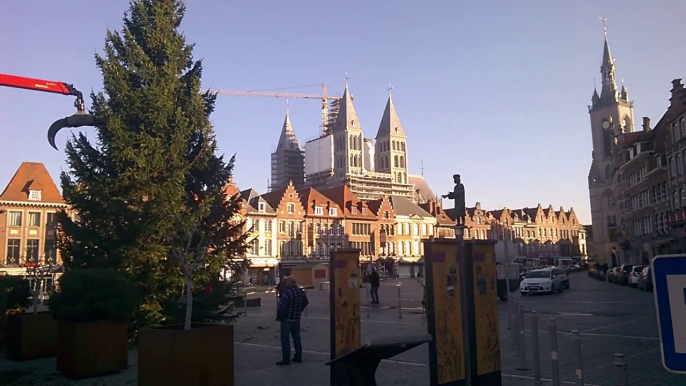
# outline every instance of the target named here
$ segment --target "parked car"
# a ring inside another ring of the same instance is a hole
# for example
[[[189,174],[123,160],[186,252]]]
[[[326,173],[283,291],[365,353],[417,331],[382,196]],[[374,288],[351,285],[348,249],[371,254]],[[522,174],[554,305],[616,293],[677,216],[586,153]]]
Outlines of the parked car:
[[[652,275],[650,266],[645,266],[641,272],[639,277],[637,286],[639,290],[653,291]]]
[[[641,272],[642,272],[645,267],[646,266],[640,265],[635,265],[637,266],[633,266],[632,270],[628,278],[628,285],[631,287],[637,287]]]
[[[520,284],[520,293],[524,296],[530,293],[546,293],[562,292],[565,287],[563,283],[566,277],[562,268],[558,269],[544,268],[546,269],[539,269],[528,272],[523,280]]]
[[[566,267],[554,267],[553,270],[553,275],[560,276],[562,277],[562,286],[565,290],[570,288],[569,283],[569,275],[567,271],[568,266]]]
[[[619,283],[619,267],[614,267],[607,271],[607,281],[611,283]]]
[[[618,283],[622,285],[628,285],[629,283],[629,278],[633,269],[634,265],[628,264],[624,264],[620,266],[619,274],[619,278]]]

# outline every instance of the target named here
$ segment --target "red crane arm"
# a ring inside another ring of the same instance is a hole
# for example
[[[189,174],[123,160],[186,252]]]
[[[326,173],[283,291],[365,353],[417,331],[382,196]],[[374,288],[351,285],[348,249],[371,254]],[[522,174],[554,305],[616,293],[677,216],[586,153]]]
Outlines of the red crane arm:
[[[82,93],[75,88],[72,84],[31,78],[17,76],[0,73],[0,86],[4,86],[53,93],[75,96],[76,97],[75,106],[78,112],[83,112],[85,109],[83,97]]]
[[[0,74],[0,86],[5,86],[46,92],[77,96],[81,95],[81,93],[73,87],[73,85],[60,82],[29,78],[4,74]]]

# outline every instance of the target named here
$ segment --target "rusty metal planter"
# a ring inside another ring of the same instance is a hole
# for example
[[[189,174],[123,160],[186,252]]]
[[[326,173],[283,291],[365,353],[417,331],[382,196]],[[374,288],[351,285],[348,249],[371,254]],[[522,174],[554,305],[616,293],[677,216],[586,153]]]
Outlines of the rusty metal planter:
[[[97,321],[81,323],[76,323],[60,321],[58,325],[57,358],[57,370],[64,375],[73,378],[83,378],[125,370],[128,366],[127,333],[127,321]]]
[[[35,314],[31,313],[8,315],[7,319],[6,336],[6,348],[8,358],[18,361],[54,356],[56,355],[57,335],[57,323],[53,318],[51,312],[40,312]]]
[[[144,328],[139,331],[138,372],[138,386],[234,386],[234,332],[233,325],[200,323],[193,323],[191,330],[184,330],[182,325],[167,326],[156,328]]]

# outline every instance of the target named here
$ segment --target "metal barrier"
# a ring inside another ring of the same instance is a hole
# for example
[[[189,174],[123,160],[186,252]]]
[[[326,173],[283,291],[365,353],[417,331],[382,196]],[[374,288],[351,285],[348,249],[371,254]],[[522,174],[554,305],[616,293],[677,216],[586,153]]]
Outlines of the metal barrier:
[[[533,356],[534,386],[542,386],[540,362],[539,342],[538,331],[538,319],[536,311],[532,311],[531,323],[532,335],[532,348]]]
[[[582,351],[581,338],[578,330],[572,330],[572,337],[576,351],[576,360],[575,383],[576,386],[583,386],[584,382],[583,381],[582,356]]]
[[[403,318],[402,313],[401,293],[401,285],[400,281],[397,285],[398,295],[398,306],[399,314],[398,318]]]
[[[555,319],[551,317],[549,327],[549,334],[551,355],[552,369],[552,376],[553,386],[560,386],[560,382],[559,365],[558,356],[557,333],[557,327]]]
[[[627,386],[627,380],[626,363],[624,360],[624,355],[620,353],[614,354],[615,359],[613,363],[615,366],[615,372],[617,379],[617,386]]]
[[[519,347],[520,363],[516,370],[531,370],[528,366],[526,361],[525,338],[524,313],[523,304],[520,302],[518,302],[517,307],[517,324],[519,339]]]

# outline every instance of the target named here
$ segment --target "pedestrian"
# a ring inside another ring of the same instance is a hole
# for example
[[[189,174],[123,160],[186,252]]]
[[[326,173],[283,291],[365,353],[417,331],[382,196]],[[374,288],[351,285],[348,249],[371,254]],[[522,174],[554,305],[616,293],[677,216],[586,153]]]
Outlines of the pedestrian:
[[[289,276],[284,279],[284,291],[278,302],[277,315],[276,320],[280,322],[280,333],[282,352],[282,360],[276,363],[277,366],[289,365],[293,362],[298,363],[302,363],[302,349],[300,331],[300,324],[301,314],[307,306],[309,302],[304,291],[297,286],[295,277]],[[290,338],[292,337],[295,351],[295,354],[291,361],[290,354]]]
[[[370,284],[370,288],[371,304],[379,304],[378,290],[380,286],[380,279],[379,275],[374,268],[371,273],[369,278]]]

